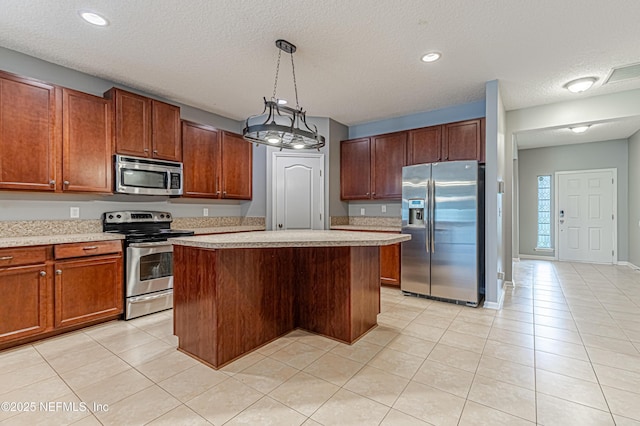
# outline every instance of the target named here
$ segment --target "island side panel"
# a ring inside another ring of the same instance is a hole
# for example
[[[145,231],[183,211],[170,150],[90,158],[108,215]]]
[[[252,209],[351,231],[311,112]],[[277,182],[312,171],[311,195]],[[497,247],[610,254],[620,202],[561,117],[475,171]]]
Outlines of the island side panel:
[[[217,366],[216,341],[218,336],[216,323],[217,313],[217,303],[215,279],[216,275],[216,263],[217,251],[175,245],[173,254],[174,274],[174,333],[179,340],[178,348],[183,351],[213,366]]]
[[[380,264],[379,260],[380,252],[380,248],[376,246],[369,246],[365,247],[350,247],[350,284],[351,339],[350,342],[354,341],[365,333],[377,324],[377,316],[379,312],[380,303]]]
[[[307,248],[297,248],[295,252],[296,272],[296,326],[317,333],[349,343],[351,342],[350,297],[350,247],[311,247]]]
[[[277,248],[249,249],[218,249],[217,286],[218,309],[217,314],[217,333],[218,339],[216,368],[294,329],[294,276],[293,248]]]

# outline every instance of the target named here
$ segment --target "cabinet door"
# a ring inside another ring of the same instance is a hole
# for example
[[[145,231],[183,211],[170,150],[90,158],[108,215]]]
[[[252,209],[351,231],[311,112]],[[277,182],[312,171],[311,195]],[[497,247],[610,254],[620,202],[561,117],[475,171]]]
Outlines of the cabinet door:
[[[412,130],[408,132],[408,156],[407,160],[408,165],[421,164],[441,161],[442,131],[442,126],[433,126]]]
[[[245,140],[239,135],[224,131],[222,135],[222,198],[235,199],[252,200],[252,171],[253,167],[252,158],[253,147],[251,143]]]
[[[43,264],[37,265],[0,269],[0,312],[0,343],[41,333],[47,331],[48,327],[47,319],[48,315],[47,267]]]
[[[118,256],[89,257],[76,260],[57,262],[55,266],[55,306],[54,323],[55,327],[65,327],[119,314],[123,312],[122,257]]]
[[[220,132],[215,128],[194,123],[182,121],[182,140],[184,184],[183,197],[216,198],[220,198],[221,193],[220,174],[220,154],[221,154],[219,137]]]
[[[180,137],[180,111],[179,107],[155,100],[152,100],[152,157],[154,158],[175,161],[182,161],[182,151]]]
[[[481,144],[481,119],[476,119],[444,125],[443,161],[468,160],[481,160],[482,155]]]
[[[400,199],[402,196],[402,169],[406,164],[406,146],[407,132],[390,134],[371,137],[371,141],[372,193],[372,198],[377,199]]]
[[[151,143],[151,99],[114,88],[105,95],[109,98],[113,98],[115,107],[115,115],[114,119],[115,125],[115,137],[116,153],[120,154],[147,157],[151,157],[150,149]]]
[[[340,160],[340,175],[341,199],[346,200],[371,199],[371,171],[370,142],[369,138],[341,141]]]
[[[0,189],[35,190],[52,191],[56,189],[56,151],[60,141],[60,118],[61,114],[59,89],[52,85],[0,72]]]
[[[112,156],[113,152],[112,137],[111,105],[109,100],[64,88],[63,93],[63,136],[62,175],[58,180],[63,182],[62,189],[67,191],[112,193]]]
[[[380,263],[381,283],[387,285],[400,286],[400,251],[401,249],[400,244],[392,244],[394,245],[380,246]]]

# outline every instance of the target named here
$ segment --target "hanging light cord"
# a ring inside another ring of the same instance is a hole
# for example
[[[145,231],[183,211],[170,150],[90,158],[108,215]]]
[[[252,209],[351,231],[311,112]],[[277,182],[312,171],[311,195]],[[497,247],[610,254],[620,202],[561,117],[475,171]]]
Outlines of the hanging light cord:
[[[276,69],[274,86],[272,100],[277,101],[276,95],[279,71],[280,62],[282,50],[279,50],[278,55],[278,57]]]
[[[293,57],[293,53],[290,53],[292,66],[292,70],[294,87],[295,92],[296,104],[296,109],[300,109],[298,97],[297,85],[296,80],[295,69]]]
[[[277,88],[279,72],[279,68],[281,59],[282,50],[279,50],[276,68],[275,78],[272,99],[277,100]],[[298,94],[296,77],[295,72],[295,68],[293,56],[293,53],[290,53],[292,66],[292,71],[294,87],[296,102],[296,109],[300,109]]]

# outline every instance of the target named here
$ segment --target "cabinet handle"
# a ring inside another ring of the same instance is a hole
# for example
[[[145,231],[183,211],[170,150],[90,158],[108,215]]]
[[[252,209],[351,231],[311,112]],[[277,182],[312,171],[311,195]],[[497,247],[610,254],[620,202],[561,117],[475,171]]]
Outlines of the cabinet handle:
[[[57,275],[61,275],[62,274],[62,270],[59,269],[55,271],[56,276]]]
[[[12,260],[13,258],[13,256],[2,256],[4,257],[0,257],[0,261]]]
[[[42,277],[45,277],[47,275],[45,271],[40,271],[39,275]]]
[[[65,186],[69,186],[70,184],[70,182],[65,180],[63,183]]]
[[[98,249],[98,246],[86,246],[88,247],[83,247],[83,250],[94,250]]]
[[[148,152],[150,150],[148,148],[144,148],[144,152]]]
[[[154,154],[158,154],[158,151],[157,150],[153,150],[153,151]]]
[[[49,184],[51,187],[55,187],[56,182],[55,180],[51,180],[50,179]]]

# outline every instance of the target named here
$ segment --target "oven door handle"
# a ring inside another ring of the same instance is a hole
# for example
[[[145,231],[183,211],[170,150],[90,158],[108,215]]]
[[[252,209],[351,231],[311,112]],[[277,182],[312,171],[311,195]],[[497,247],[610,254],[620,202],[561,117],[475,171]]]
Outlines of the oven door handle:
[[[129,247],[139,248],[152,247],[171,246],[173,245],[169,242],[165,241],[158,241],[154,242],[133,243],[128,244]]]
[[[172,292],[163,292],[163,293],[151,296],[137,297],[131,300],[130,301],[131,304],[143,303],[148,302],[152,300],[163,298],[165,298],[172,295]]]

